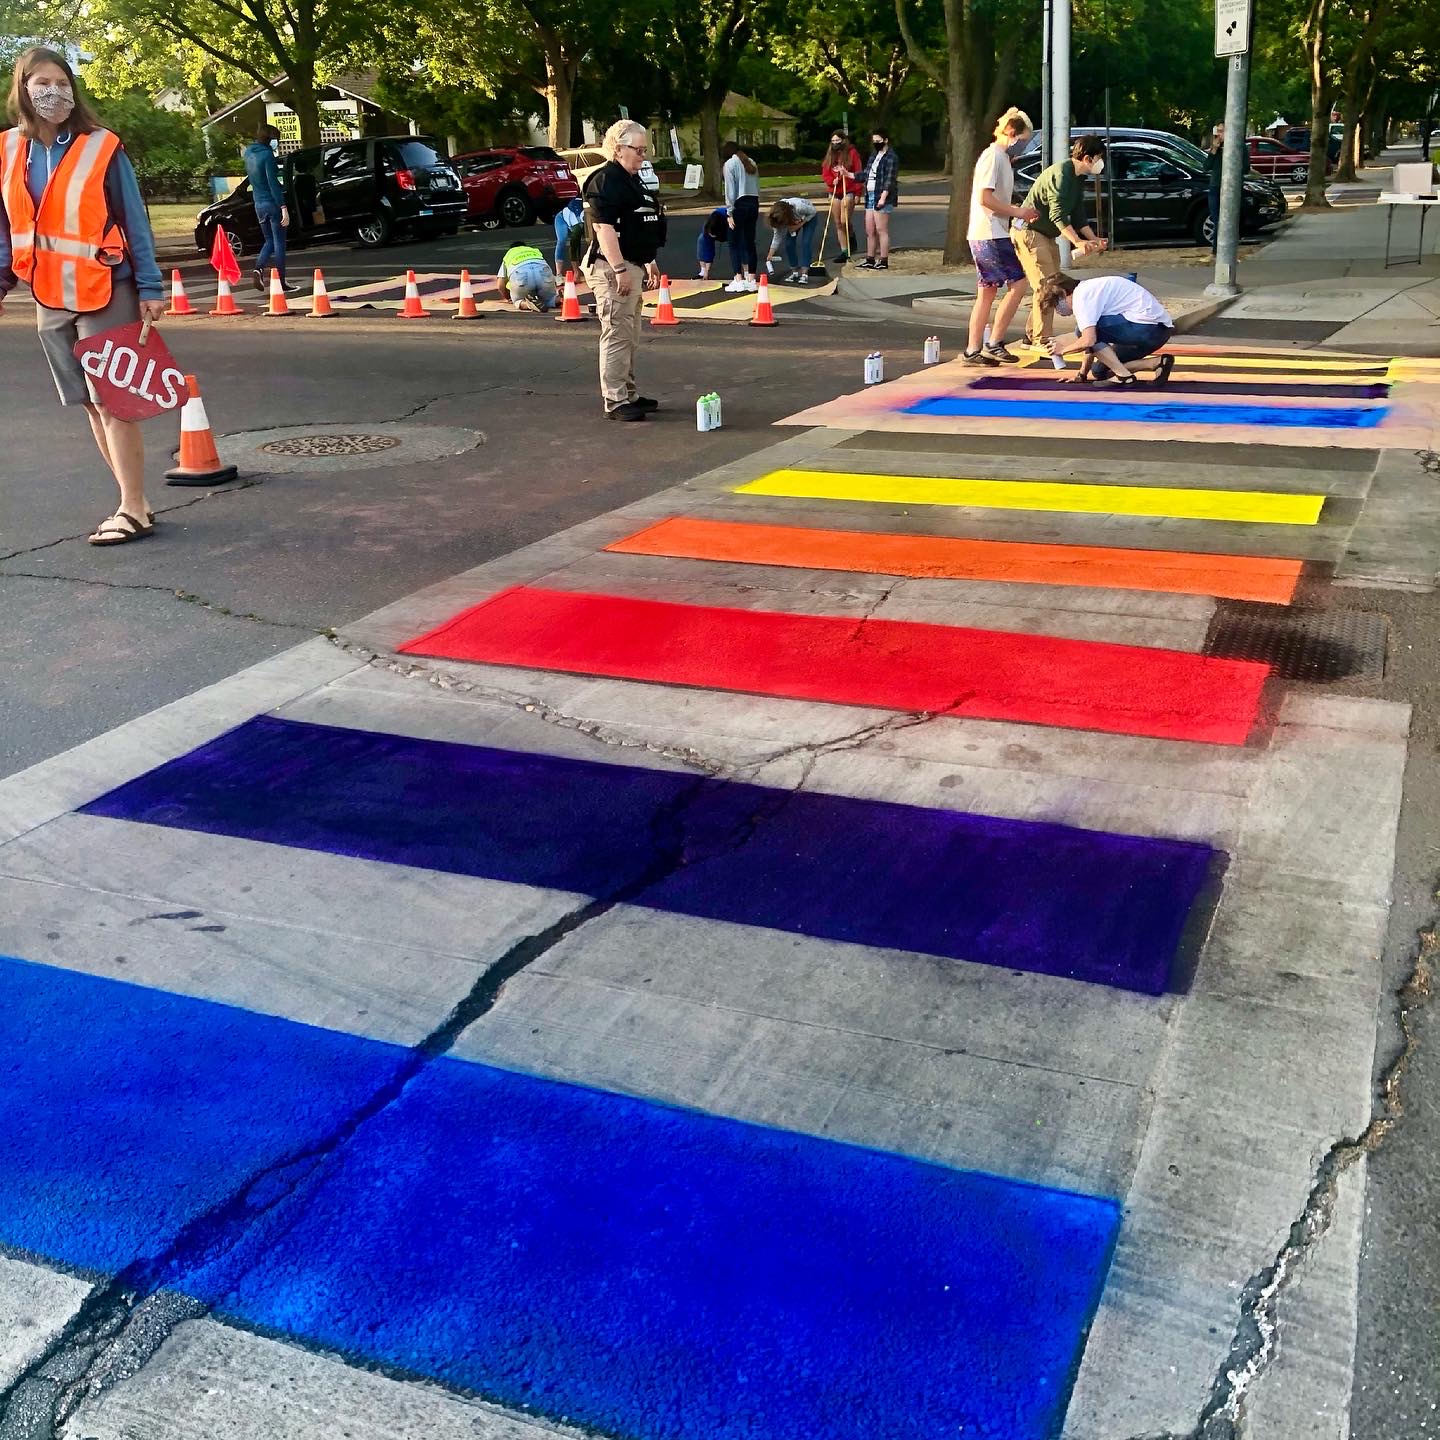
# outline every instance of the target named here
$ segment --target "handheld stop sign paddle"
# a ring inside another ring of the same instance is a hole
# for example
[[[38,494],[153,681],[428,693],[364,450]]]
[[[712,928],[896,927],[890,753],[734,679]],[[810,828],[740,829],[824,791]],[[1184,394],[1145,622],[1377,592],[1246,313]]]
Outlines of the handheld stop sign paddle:
[[[73,349],[97,397],[108,412],[125,421],[142,421],[164,414],[177,413],[188,398],[187,382],[165,343],[149,322],[136,321],[77,342]]]

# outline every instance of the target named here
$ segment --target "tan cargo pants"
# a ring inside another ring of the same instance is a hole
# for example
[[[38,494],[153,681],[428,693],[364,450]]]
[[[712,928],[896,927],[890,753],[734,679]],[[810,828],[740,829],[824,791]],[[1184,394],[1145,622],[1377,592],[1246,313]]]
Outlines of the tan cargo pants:
[[[622,297],[616,290],[615,272],[602,255],[585,273],[596,299],[597,313],[600,322],[599,367],[602,394],[606,413],[636,398],[635,361],[640,339],[645,273],[642,267],[626,262],[632,283],[630,294]]]
[[[1032,341],[1051,337],[1053,330],[1053,311],[1049,316],[1043,313],[1040,301],[1040,288],[1044,280],[1059,273],[1061,269],[1059,248],[1056,240],[1038,233],[1030,225],[1022,229],[1012,229],[1011,236],[1019,259],[1031,288],[1030,318],[1026,328],[1026,337]]]

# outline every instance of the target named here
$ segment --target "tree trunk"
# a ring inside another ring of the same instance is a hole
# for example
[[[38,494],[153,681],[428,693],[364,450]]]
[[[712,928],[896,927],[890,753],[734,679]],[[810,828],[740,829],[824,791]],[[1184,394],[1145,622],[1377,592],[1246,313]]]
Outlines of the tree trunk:
[[[299,122],[301,148],[317,147],[321,142],[320,110],[315,83],[315,62],[313,58],[303,59],[297,57],[288,68],[289,94],[290,102]]]
[[[947,212],[946,236],[943,260],[946,264],[961,264],[970,256],[966,235],[968,224],[970,189],[975,160],[975,134],[973,118],[965,95],[952,83],[951,92],[947,97],[947,116],[949,132],[949,151],[952,164],[950,197]]]
[[[559,45],[552,42],[545,45],[546,82],[543,93],[547,105],[549,142],[552,147],[565,148],[569,146],[576,66],[567,59]]]
[[[725,92],[706,91],[699,108],[699,140],[706,196],[718,202],[723,198],[724,192],[720,154],[720,113]]]
[[[1345,117],[1339,162],[1334,178],[1336,182],[1355,183],[1357,178],[1356,169],[1359,159],[1360,141],[1359,118],[1355,110],[1356,100],[1353,94],[1346,97],[1343,113]],[[1327,126],[1326,143],[1328,155],[1328,130]]]
[[[1310,70],[1311,134],[1309,173],[1303,207],[1309,209],[1329,208],[1325,197],[1330,105],[1331,96],[1326,81],[1325,64],[1329,27],[1329,0],[1312,0],[1305,30],[1305,37]]]

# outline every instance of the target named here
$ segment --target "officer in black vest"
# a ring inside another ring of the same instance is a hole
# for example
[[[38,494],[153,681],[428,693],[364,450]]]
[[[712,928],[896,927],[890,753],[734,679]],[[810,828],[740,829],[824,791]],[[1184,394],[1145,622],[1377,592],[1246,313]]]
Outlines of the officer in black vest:
[[[657,197],[643,185],[638,177],[648,149],[648,132],[644,126],[626,119],[610,127],[602,146],[611,159],[587,180],[584,189],[586,224],[590,239],[583,268],[595,297],[600,325],[600,378],[605,411],[611,420],[642,421],[659,406],[657,401],[639,395],[635,379],[635,359],[640,337],[644,289],[657,287],[660,279],[656,256],[665,239],[666,221]]]

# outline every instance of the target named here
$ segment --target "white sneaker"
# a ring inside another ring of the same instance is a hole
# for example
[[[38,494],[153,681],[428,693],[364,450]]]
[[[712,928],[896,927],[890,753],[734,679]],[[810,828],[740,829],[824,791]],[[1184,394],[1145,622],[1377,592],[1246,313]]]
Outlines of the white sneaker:
[[[758,293],[758,282],[753,278],[748,278],[743,281],[743,290],[750,293]]]
[[[746,289],[746,283],[742,277],[737,277],[724,287],[726,293],[736,294],[743,293]]]
[[[809,277],[807,273],[803,272],[797,272],[795,279],[795,283],[802,285],[809,285]]]

